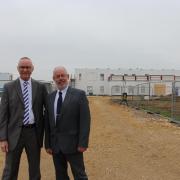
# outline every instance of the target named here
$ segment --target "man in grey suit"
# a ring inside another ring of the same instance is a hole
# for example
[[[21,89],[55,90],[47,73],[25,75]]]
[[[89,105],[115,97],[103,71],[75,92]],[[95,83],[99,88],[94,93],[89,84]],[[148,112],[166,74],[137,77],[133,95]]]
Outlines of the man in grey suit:
[[[55,68],[53,72],[53,79],[57,86],[57,90],[50,94],[47,99],[47,109],[45,129],[45,145],[47,153],[52,154],[55,167],[56,176],[56,180],[70,180],[67,171],[67,163],[69,162],[75,180],[88,180],[85,170],[84,162],[83,157],[83,153],[87,150],[89,138],[90,126],[90,114],[88,102],[87,98],[84,91],[69,87],[68,84],[69,76],[66,69],[60,66]]]
[[[0,143],[1,149],[6,155],[4,171],[3,170],[2,180],[17,180],[20,160],[21,155],[24,148],[26,152],[29,166],[29,180],[41,180],[40,169],[40,150],[42,146],[43,142],[44,126],[44,114],[45,100],[47,95],[47,91],[45,86],[37,81],[31,78],[31,74],[34,68],[31,60],[27,57],[22,57],[19,61],[17,69],[20,75],[21,76],[17,79],[4,85],[4,90],[1,101],[0,108]]]

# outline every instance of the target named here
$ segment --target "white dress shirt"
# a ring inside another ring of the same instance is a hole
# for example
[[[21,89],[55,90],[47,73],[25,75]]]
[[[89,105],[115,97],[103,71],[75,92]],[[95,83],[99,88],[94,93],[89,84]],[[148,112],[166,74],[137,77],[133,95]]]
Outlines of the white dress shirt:
[[[61,90],[57,90],[55,99],[54,104],[54,114],[55,120],[56,122],[56,117],[57,107],[57,103],[59,96],[59,92],[63,93],[62,94],[62,103],[64,101],[68,87],[68,85],[66,88],[60,91]]]

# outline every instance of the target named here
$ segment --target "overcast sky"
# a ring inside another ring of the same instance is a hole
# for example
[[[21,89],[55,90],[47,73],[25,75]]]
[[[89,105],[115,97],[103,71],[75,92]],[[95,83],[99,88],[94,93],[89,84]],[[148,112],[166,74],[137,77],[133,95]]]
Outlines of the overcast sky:
[[[72,73],[75,68],[141,68],[148,69],[152,68],[157,69],[180,69],[180,0],[6,0],[0,2],[0,72],[9,72],[17,75],[16,66],[20,57],[25,56],[32,58],[35,66],[33,77],[37,79],[42,79],[51,80],[52,71],[55,66],[64,65]]]

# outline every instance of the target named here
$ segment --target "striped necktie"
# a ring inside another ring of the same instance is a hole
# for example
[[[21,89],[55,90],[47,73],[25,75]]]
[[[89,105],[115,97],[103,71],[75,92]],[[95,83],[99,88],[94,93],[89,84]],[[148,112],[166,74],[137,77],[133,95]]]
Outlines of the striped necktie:
[[[28,81],[24,81],[23,86],[23,93],[24,107],[24,115],[23,124],[25,125],[29,124],[29,98],[28,85]]]

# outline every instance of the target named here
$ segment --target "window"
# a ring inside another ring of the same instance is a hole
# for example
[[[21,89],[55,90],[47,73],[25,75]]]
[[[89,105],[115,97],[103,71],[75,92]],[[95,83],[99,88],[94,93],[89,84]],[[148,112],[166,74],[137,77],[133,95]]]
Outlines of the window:
[[[100,74],[100,80],[103,81],[104,81],[104,74]]]
[[[144,95],[145,91],[145,86],[141,86],[141,93],[143,93]]]
[[[87,92],[89,95],[93,95],[93,86],[87,86]]]
[[[134,87],[132,86],[128,86],[128,94],[134,94]]]
[[[100,94],[104,94],[104,86],[100,86]]]
[[[120,92],[120,86],[116,85],[114,87],[113,85],[111,91],[112,95],[119,94]]]
[[[79,80],[83,79],[82,78],[82,74],[80,72],[79,76]]]
[[[120,91],[120,86],[115,86],[115,91],[119,93]]]

